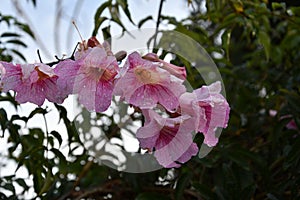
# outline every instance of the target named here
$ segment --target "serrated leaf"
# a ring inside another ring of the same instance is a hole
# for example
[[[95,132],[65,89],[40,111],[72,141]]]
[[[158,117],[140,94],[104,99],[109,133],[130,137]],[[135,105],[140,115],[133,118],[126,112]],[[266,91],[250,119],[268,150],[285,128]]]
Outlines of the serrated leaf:
[[[153,18],[151,15],[144,18],[145,19],[140,20],[138,24],[138,28],[141,28],[145,22],[150,21],[148,20],[153,20]]]

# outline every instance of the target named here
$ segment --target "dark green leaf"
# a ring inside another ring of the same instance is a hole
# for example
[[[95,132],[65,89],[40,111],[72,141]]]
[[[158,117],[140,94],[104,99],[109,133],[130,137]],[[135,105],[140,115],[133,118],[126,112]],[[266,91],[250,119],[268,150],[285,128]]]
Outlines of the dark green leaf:
[[[100,27],[102,23],[108,19],[107,17],[99,17],[96,21],[95,19],[95,24],[94,27],[95,25],[92,35],[95,36],[96,36]]]
[[[258,34],[259,40],[259,41],[264,47],[266,58],[268,61],[269,59],[271,47],[271,43],[269,35],[264,31],[259,31],[259,36]]]
[[[171,198],[167,196],[162,194],[156,193],[152,192],[154,193],[142,193],[138,195],[135,199],[136,200],[155,200],[153,199],[158,200],[171,200]]]
[[[54,136],[58,141],[59,142],[59,146],[61,146],[62,142],[62,138],[60,134],[56,131],[51,131],[50,134]]]
[[[122,8],[124,12],[130,21],[130,22],[134,24],[134,23],[131,17],[131,14],[128,8],[128,4],[127,0],[117,0],[117,2]]]
[[[183,199],[183,194],[185,189],[188,185],[191,177],[191,173],[187,173],[189,172],[181,174],[177,182],[177,183],[175,191],[175,199],[178,200]]]
[[[16,22],[15,25],[16,25],[22,30],[26,33],[33,39],[35,39],[34,33],[33,32],[27,24],[23,24],[23,23]]]
[[[141,28],[145,22],[150,21],[148,20],[153,20],[153,18],[151,15],[144,18],[145,19],[140,20],[138,24],[138,28]]]
[[[32,118],[33,117],[35,116],[33,115],[40,114],[44,115],[48,113],[47,110],[40,107],[38,107],[30,113],[28,117],[28,120]]]
[[[20,178],[19,178],[15,180],[20,186],[24,188],[24,190],[28,190],[30,188],[26,183],[24,179]]]
[[[8,32],[6,32],[2,34],[1,35],[0,37],[20,37],[20,34]]]
[[[103,37],[106,41],[107,40],[111,38],[110,30],[110,26],[106,26],[108,27],[104,27],[102,30]],[[109,42],[110,44],[110,41]]]
[[[105,17],[102,16],[103,11],[108,7],[111,6],[111,0],[109,0],[107,1],[100,6],[97,10],[94,16],[94,25],[93,34],[91,35],[96,35],[98,31],[98,29],[99,29],[102,22],[105,21]],[[103,19],[100,19],[101,18]]]
[[[26,62],[26,59],[22,53],[15,49],[11,49],[12,52],[18,56],[24,61]]]
[[[18,45],[25,47],[27,47],[27,45],[23,42],[21,40],[13,39],[11,40],[7,40],[6,43]]]
[[[3,132],[3,135],[7,127],[8,120],[6,112],[2,107],[0,110],[0,122],[1,128]],[[4,135],[0,136],[3,137],[3,136]]]

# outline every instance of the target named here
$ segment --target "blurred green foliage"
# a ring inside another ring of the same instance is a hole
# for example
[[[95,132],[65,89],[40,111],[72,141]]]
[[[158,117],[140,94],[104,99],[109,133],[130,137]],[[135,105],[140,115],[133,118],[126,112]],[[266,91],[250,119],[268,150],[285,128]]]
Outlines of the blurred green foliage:
[[[35,115],[46,116],[49,110],[37,107],[29,116],[12,115],[9,119],[4,108],[0,108],[0,122],[3,134],[9,134],[8,140],[9,146],[8,152],[9,158],[17,161],[19,167],[24,166],[32,176],[34,193],[42,199],[71,199],[82,198],[105,199],[135,199],[139,200],[158,199],[278,199],[300,199],[300,66],[300,4],[293,1],[241,0],[188,0],[191,10],[189,18],[178,21],[172,16],[166,16],[161,12],[160,23],[174,24],[175,30],[192,38],[202,45],[215,61],[222,76],[226,90],[227,99],[231,107],[231,113],[228,128],[223,131],[219,143],[207,157],[200,159],[195,157],[178,169],[164,169],[142,174],[133,174],[116,171],[104,165],[99,165],[89,151],[84,146],[87,136],[81,134],[90,130],[84,130],[86,121],[102,121],[101,130],[110,138],[121,138],[114,116],[121,113],[115,113],[111,115],[101,114],[93,117],[83,111],[82,131],[76,130],[76,122],[69,119],[65,108],[59,105],[55,105],[61,120],[66,125],[67,133],[59,133],[55,131],[46,134],[39,128],[30,128],[25,134],[18,122],[26,123]],[[100,6],[95,15],[95,26],[93,36],[100,30],[109,38],[109,27],[102,27],[102,21],[109,20],[114,22],[127,31],[120,18],[120,9],[124,12],[128,19],[133,22],[128,7],[127,1],[107,1]],[[0,199],[15,199],[30,189],[29,181],[12,176],[0,177]],[[192,64],[177,56],[172,62],[179,65],[183,64],[187,67],[189,81],[195,88],[204,83],[193,71]],[[18,34],[12,33],[1,33],[1,45],[4,37],[16,37],[15,44],[25,46]],[[8,50],[0,52],[1,60],[11,61],[14,55]],[[62,153],[62,134],[67,134],[68,156]],[[18,108],[12,94],[1,94],[1,101],[9,101]],[[299,129],[293,130],[285,127],[293,119]],[[135,23],[140,27],[148,20],[152,20],[152,16]],[[112,18],[101,16],[104,9],[108,9]],[[8,25],[11,19],[16,22],[14,18],[0,16]],[[17,183],[23,190],[17,194],[15,187]],[[203,138],[199,135],[195,139],[200,145]],[[9,198],[4,194],[3,190],[11,192]],[[141,120],[132,115],[132,120]],[[21,146],[20,152],[15,150]]]

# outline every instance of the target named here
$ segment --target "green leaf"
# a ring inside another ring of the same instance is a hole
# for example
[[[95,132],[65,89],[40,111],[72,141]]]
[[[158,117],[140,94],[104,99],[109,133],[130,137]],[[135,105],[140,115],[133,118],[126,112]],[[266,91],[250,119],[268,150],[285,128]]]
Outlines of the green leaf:
[[[20,37],[20,35],[16,33],[7,32],[2,34],[1,35],[0,37]]]
[[[103,12],[107,7],[111,6],[112,1],[110,0],[108,1],[107,1],[104,3],[99,7],[98,8],[94,16],[94,25],[93,34],[91,35],[96,35],[99,29],[102,22],[105,21],[103,17],[101,16]],[[102,17],[102,20],[99,20],[100,17]]]
[[[43,185],[39,193],[39,196],[48,191],[49,189],[53,183],[54,179],[52,172],[51,168],[50,170],[49,168],[46,175],[46,177],[43,182]]]
[[[24,57],[22,53],[21,54],[18,50],[14,49],[11,49],[12,52],[18,56],[24,61],[26,62],[26,58]]]
[[[8,43],[22,46],[26,48],[27,46],[25,43],[20,40],[16,39],[11,39],[13,40],[7,40],[6,43]]]
[[[35,115],[37,114],[41,114],[44,115],[48,113],[48,111],[47,110],[40,107],[36,107],[38,108],[34,108],[36,109],[32,111],[29,115],[27,119],[29,120],[30,119]]]
[[[2,101],[6,101],[11,103],[14,107],[16,110],[19,104],[11,94],[12,93],[8,92],[4,95],[6,96],[2,96],[1,94],[0,98],[0,102]]]
[[[33,39],[35,39],[35,37],[33,32],[27,24],[19,23],[20,22],[15,22],[15,26],[16,25],[22,30],[26,33]]]
[[[52,135],[58,140],[59,144],[60,147],[61,145],[63,140],[62,139],[61,135],[56,131],[52,131],[51,130],[50,135]]]
[[[183,199],[183,194],[185,189],[188,185],[191,177],[191,173],[187,173],[189,172],[181,174],[177,182],[177,183],[175,191],[175,199],[178,200]]]
[[[138,195],[135,199],[136,200],[171,200],[171,198],[162,194],[156,193],[150,193],[144,192],[146,193],[142,193]]]
[[[95,19],[95,24],[94,27],[95,25],[92,35],[95,36],[96,36],[100,27],[102,23],[108,19],[107,17],[99,17],[96,21]]]
[[[104,40],[107,40],[111,38],[110,30],[110,26],[106,26],[108,27],[104,27],[102,30],[102,32]]]
[[[0,120],[1,130],[3,131],[3,135],[0,137],[3,137],[5,129],[7,128],[7,124],[8,120],[6,111],[2,108],[0,110]]]
[[[130,22],[134,24],[134,23],[131,17],[131,14],[128,8],[128,4],[127,0],[117,0],[117,2],[122,8],[124,12],[130,21]]]
[[[217,199],[216,194],[211,190],[213,189],[208,187],[204,184],[201,184],[197,182],[193,184],[193,188],[194,186],[200,194],[204,199]]]
[[[144,18],[145,19],[140,20],[138,24],[138,28],[141,28],[145,22],[150,21],[148,20],[153,20],[153,18],[151,15]]]
[[[262,45],[263,45],[267,61],[269,60],[270,53],[271,47],[271,41],[269,35],[264,31],[260,30],[258,35],[259,41]]]
[[[26,0],[28,1],[26,2],[31,1],[35,8],[36,6],[36,0]]]
[[[20,178],[19,178],[15,180],[20,186],[24,188],[24,190],[28,190],[30,188],[26,183],[24,179]]]
[[[229,29],[225,31],[222,36],[222,44],[224,49],[225,49],[227,61],[228,59],[228,62],[230,57],[229,52],[229,48],[231,36],[231,29]]]

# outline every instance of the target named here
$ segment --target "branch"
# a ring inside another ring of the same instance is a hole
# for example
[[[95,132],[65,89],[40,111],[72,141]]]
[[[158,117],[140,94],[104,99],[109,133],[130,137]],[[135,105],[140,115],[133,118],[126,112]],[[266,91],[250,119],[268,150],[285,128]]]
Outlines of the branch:
[[[157,38],[158,30],[161,18],[162,9],[163,5],[163,2],[166,0],[160,0],[160,2],[158,14],[156,25],[156,28],[154,37],[154,41],[153,48],[157,47],[156,46]]]

